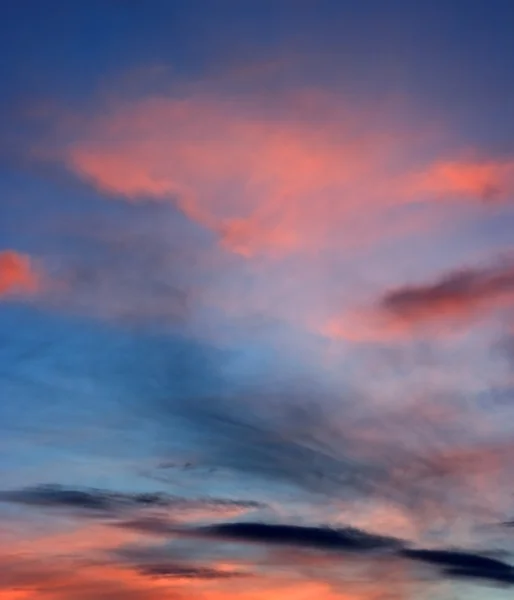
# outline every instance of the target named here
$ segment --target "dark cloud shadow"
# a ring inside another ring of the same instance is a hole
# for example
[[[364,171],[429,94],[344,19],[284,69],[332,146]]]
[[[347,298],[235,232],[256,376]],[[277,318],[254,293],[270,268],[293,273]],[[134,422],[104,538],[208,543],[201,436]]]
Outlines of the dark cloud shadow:
[[[412,560],[440,567],[442,575],[460,578],[473,579],[502,584],[514,584],[514,567],[508,563],[486,556],[469,552],[449,550],[407,549],[400,550],[399,555]]]
[[[404,545],[401,540],[391,537],[374,535],[358,529],[349,527],[336,529],[327,527],[312,527],[291,525],[271,524],[252,522],[235,522],[216,525],[196,530],[201,534],[218,539],[246,542],[263,543],[274,545],[288,545],[300,547],[351,552],[361,552],[377,550],[396,550]]]

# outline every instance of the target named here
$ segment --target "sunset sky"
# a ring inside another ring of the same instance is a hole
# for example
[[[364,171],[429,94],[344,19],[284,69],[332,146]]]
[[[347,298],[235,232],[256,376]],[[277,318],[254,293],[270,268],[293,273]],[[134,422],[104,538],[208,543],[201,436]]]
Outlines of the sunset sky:
[[[503,0],[3,0],[0,17],[0,600],[493,600],[513,597],[514,577],[514,1]]]

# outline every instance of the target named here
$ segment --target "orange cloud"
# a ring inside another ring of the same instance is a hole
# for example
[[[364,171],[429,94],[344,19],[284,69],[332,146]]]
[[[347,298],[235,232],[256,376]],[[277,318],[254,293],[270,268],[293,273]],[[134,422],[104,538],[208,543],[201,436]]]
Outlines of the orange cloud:
[[[91,119],[88,133],[69,147],[64,158],[70,169],[105,193],[121,196],[134,201],[146,198],[174,201],[188,217],[219,235],[223,245],[242,255],[249,256],[262,251],[282,253],[330,244],[343,245],[361,244],[388,234],[387,215],[396,206],[393,222],[396,233],[403,219],[412,220],[412,214],[397,212],[407,205],[430,200],[432,195],[452,196],[461,194],[481,197],[492,194],[496,189],[512,190],[514,181],[514,163],[426,161],[418,151],[424,140],[432,140],[433,133],[429,128],[415,134],[369,111],[346,106],[340,100],[311,93],[282,99],[275,106],[257,110],[254,105],[197,97],[183,99],[151,98],[115,107],[109,114]]]
[[[98,523],[90,522],[86,528],[82,526],[64,529],[60,531],[38,534],[32,530],[26,537],[19,531],[9,541],[8,546],[10,551],[19,554],[30,554],[45,555],[50,550],[55,554],[65,554],[71,550],[77,554],[87,555],[104,548],[111,548],[139,541],[141,536],[138,532],[123,528],[110,527],[104,523]],[[3,536],[5,542],[5,534]]]
[[[302,600],[309,600],[315,597],[321,600],[379,600],[382,596],[379,589],[387,579],[391,579],[390,573],[382,573],[382,577],[356,583],[351,580],[338,583],[318,580],[310,574],[309,563],[304,564],[305,574],[295,575],[286,571],[272,575],[261,573],[257,576],[211,580],[205,580],[188,577],[165,578],[145,576],[130,568],[99,561],[77,561],[68,555],[56,557],[45,556],[11,555],[3,554],[0,558],[0,600],[23,600],[35,597],[50,600],[87,600],[93,597],[100,600],[176,600],[196,597],[201,600],[272,600],[278,597],[290,596]],[[220,572],[232,570],[232,565],[215,564]],[[311,566],[316,564],[315,556]]]
[[[12,294],[30,294],[35,292],[39,286],[39,279],[29,257],[14,251],[7,250],[0,252],[0,297]]]
[[[98,523],[90,522],[85,526],[71,522],[61,522],[54,532],[21,529],[20,534],[11,540],[2,532],[3,550],[0,554],[0,600],[22,600],[35,597],[48,600],[88,600],[93,597],[99,600],[175,600],[189,598],[204,600],[268,600],[289,595],[298,599],[341,600],[379,600],[381,587],[386,582],[390,589],[401,592],[401,578],[391,576],[391,571],[402,567],[393,564],[387,573],[379,573],[381,566],[370,559],[328,553],[323,556],[315,551],[295,552],[294,548],[264,551],[258,555],[235,550],[232,558],[218,559],[219,545],[214,541],[210,560],[206,555],[200,562],[180,556],[180,547],[173,548],[174,539],[171,535],[164,545],[148,544],[148,539],[134,531],[116,528],[108,520]]]
[[[10,555],[4,553],[0,558],[1,573],[0,578],[0,600],[23,600],[36,597],[51,600],[86,600],[93,597],[98,599],[113,600],[156,600],[168,597],[175,598],[172,594],[168,596],[163,593],[162,587],[154,582],[147,581],[127,570],[103,564],[86,563],[78,564],[68,556],[52,557],[48,556]]]
[[[505,197],[505,193],[510,193],[514,188],[514,161],[510,160],[497,162],[487,160],[483,161],[445,161],[437,162],[424,173],[417,177],[416,185],[419,191],[438,195],[455,194],[481,198],[487,200]]]

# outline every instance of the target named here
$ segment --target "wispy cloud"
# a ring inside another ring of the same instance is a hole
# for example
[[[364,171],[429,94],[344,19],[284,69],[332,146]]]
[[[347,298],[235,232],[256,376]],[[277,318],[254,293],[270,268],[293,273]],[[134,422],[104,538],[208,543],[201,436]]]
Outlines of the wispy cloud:
[[[202,444],[198,451],[198,460],[207,467],[218,468],[238,476],[257,478],[259,482],[280,489],[284,486],[317,502],[339,499],[340,503],[366,501],[395,507],[423,529],[429,529],[433,521],[445,522],[448,528],[463,513],[478,520],[498,518],[508,499],[500,492],[502,481],[508,481],[510,470],[508,456],[512,447],[508,440],[494,441],[486,430],[481,430],[475,413],[463,402],[447,397],[440,411],[430,395],[425,402],[414,402],[402,408],[367,406],[368,399],[348,391],[347,397],[323,397],[319,391],[315,406],[304,393],[280,395],[275,389],[276,395],[241,395],[231,401],[209,398],[209,402],[196,402],[190,398],[184,405],[168,403],[160,409],[161,419],[185,418],[188,425],[201,436]]]
[[[415,132],[389,118],[383,110],[351,106],[346,99],[312,91],[238,103],[219,96],[194,94],[184,98],[156,96],[111,107],[107,114],[96,115],[62,155],[68,168],[106,194],[136,202],[146,199],[173,201],[188,218],[217,234],[223,246],[241,255],[272,254],[366,244],[379,238],[403,235],[431,228],[430,221],[440,222],[445,203],[464,199],[507,198],[514,185],[514,162],[437,156],[427,160],[423,145],[432,146],[434,127]],[[424,203],[433,204],[436,211],[418,218],[408,208]]]
[[[45,10],[8,9],[5,74],[0,116],[8,134],[0,145],[2,207],[0,223],[0,451],[3,482],[0,491],[0,600],[274,600],[410,600],[414,597],[480,595],[472,586],[501,585],[514,589],[512,518],[514,378],[514,256],[509,256],[514,205],[514,149],[508,116],[513,38],[506,11],[472,6],[465,12],[444,2],[369,2],[375,9],[348,2],[206,2],[76,3],[47,17]]]
[[[437,162],[431,166],[423,173],[418,176],[416,183],[420,190],[431,194],[442,195],[455,194],[480,198],[486,201],[506,201],[514,188],[514,160],[491,160],[485,159],[479,160],[475,159]]]
[[[205,579],[209,580],[216,579],[225,579],[243,576],[243,573],[235,572],[230,572],[203,567],[185,566],[169,563],[146,565],[138,567],[139,572],[149,577],[158,578],[198,579]]]
[[[212,517],[218,513],[225,516],[264,508],[265,505],[255,501],[249,501],[213,498],[200,499],[179,497],[160,492],[152,493],[125,493],[89,488],[72,488],[59,485],[52,485],[48,484],[27,488],[0,492],[0,502],[14,503],[29,506],[71,511],[76,512],[84,516],[110,518],[126,518],[130,515],[139,512],[165,510],[171,519],[176,515],[180,521],[187,515],[192,519],[201,519],[207,516]]]
[[[382,293],[377,301],[351,311],[340,317],[335,317],[328,321],[323,329],[323,333],[330,337],[357,341],[378,342],[414,338],[418,334],[433,336],[439,336],[452,331],[462,331],[474,325],[479,324],[505,309],[510,310],[514,305],[514,267],[511,259],[501,259],[485,265],[467,266],[443,274],[434,280],[421,283],[401,285],[389,289]]]
[[[404,320],[413,324],[425,321],[480,318],[483,314],[514,301],[514,265],[508,264],[463,269],[446,274],[437,281],[422,285],[407,286],[387,292],[380,300],[379,307],[394,319]]]

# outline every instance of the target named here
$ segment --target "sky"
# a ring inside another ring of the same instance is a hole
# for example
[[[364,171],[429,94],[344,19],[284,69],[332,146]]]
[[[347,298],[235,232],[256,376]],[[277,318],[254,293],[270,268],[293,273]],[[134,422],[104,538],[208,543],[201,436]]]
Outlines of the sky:
[[[275,600],[289,595],[299,600],[493,600],[512,597],[514,586],[514,248],[514,6],[511,0],[96,0],[5,0],[0,15],[0,600]]]

